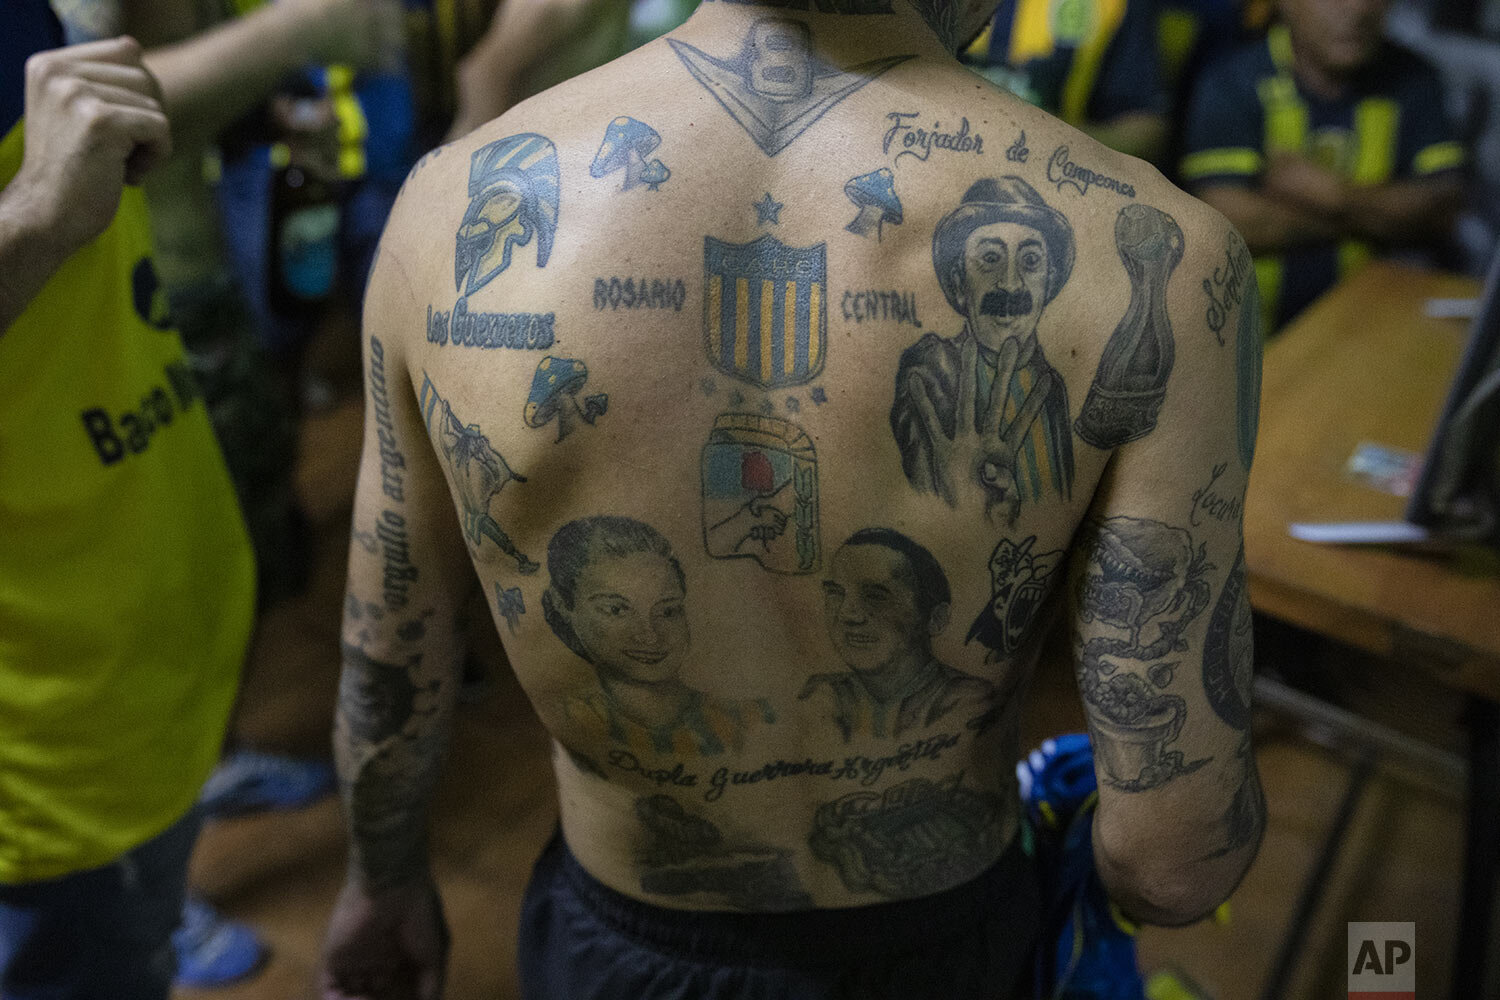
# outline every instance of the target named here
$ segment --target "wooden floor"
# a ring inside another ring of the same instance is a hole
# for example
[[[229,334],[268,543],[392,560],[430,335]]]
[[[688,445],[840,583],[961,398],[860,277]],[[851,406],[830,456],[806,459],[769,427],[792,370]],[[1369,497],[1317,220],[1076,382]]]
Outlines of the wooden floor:
[[[556,817],[545,737],[519,690],[506,675],[487,697],[462,709],[452,755],[436,805],[432,848],[454,938],[447,996],[455,1000],[503,1000],[516,996],[514,964],[518,903],[532,863]],[[1333,873],[1287,997],[1323,1000],[1344,996],[1347,920],[1416,921],[1419,997],[1446,996],[1462,845],[1460,800],[1453,792],[1423,791],[1382,771],[1357,814],[1343,857]],[[313,578],[304,596],[265,615],[251,658],[235,729],[239,737],[262,748],[325,755],[338,669],[337,639],[349,510],[360,430],[359,400],[348,393],[331,409],[306,421],[298,485],[316,529]],[[1261,716],[1256,724],[1271,821],[1259,859],[1231,903],[1231,922],[1174,930],[1145,928],[1139,941],[1144,970],[1174,967],[1217,1000],[1255,999],[1350,771],[1339,756],[1294,733],[1280,720]],[[315,996],[312,985],[324,925],[342,876],[343,842],[337,803],[331,798],[306,809],[216,822],[205,830],[192,866],[192,883],[224,911],[255,926],[272,948],[270,961],[253,980],[211,992],[183,991],[178,996],[249,1000],[298,1000]],[[1400,704],[1406,717],[1428,717],[1430,736],[1447,744],[1456,741],[1456,700],[1396,672],[1348,659],[1342,683],[1377,706]],[[1043,672],[1027,730],[1033,743],[1049,734],[1082,728],[1076,691],[1064,668]]]

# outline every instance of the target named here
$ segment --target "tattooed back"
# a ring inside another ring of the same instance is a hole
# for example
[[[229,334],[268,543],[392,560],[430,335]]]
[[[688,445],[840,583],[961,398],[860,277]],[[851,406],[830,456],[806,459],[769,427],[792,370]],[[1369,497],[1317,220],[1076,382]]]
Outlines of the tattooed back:
[[[1076,649],[1103,673],[1079,677],[1091,717],[1128,696],[1171,735],[1115,712],[1106,793],[1174,784],[1189,798],[1238,780],[1240,730],[1216,718],[1196,677],[1210,613],[1237,558],[1238,521],[1197,517],[1189,481],[1216,465],[1216,495],[1242,492],[1249,456],[1236,444],[1234,365],[1205,324],[1202,281],[1237,245],[1224,222],[1139,163],[1116,155],[956,66],[914,10],[839,16],[709,2],[679,31],[533,100],[420,163],[393,214],[367,298],[368,435],[356,518],[379,544],[353,547],[346,641],[402,679],[394,717],[370,730],[367,757],[410,772],[428,766],[426,711],[443,718],[453,682],[454,561],[473,565],[516,673],[553,738],[565,834],[584,866],[620,891],[670,907],[769,910],[849,905],[929,894],[973,877],[995,861],[1017,833],[1017,726],[1043,629],[1075,595]],[[346,731],[369,717],[353,690],[341,710]],[[1147,692],[1116,690],[1105,674],[1140,679]]]

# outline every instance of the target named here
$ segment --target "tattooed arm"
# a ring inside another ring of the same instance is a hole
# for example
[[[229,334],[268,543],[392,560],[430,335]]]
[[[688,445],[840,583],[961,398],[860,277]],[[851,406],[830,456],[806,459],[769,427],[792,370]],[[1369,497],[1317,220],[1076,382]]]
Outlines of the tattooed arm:
[[[462,657],[454,627],[473,577],[445,485],[418,412],[403,354],[404,323],[421,323],[400,260],[389,249],[379,256],[368,287],[364,320],[366,392],[365,437],[357,488],[342,637],[343,665],[335,724],[334,745],[350,839],[347,881],[330,923],[322,985],[324,1000],[368,996],[437,997],[448,939],[427,857],[427,807],[445,752]]]
[[[1075,430],[1089,446],[1112,449],[1109,465],[1075,544],[1069,582],[1075,667],[1093,738],[1100,797],[1093,832],[1098,870],[1109,892],[1134,919],[1175,925],[1201,918],[1228,896],[1255,856],[1266,813],[1250,742],[1251,635],[1240,516],[1253,446],[1259,391],[1259,326],[1253,277],[1248,277],[1222,346],[1210,327],[1204,279],[1226,268],[1226,246],[1238,246],[1221,217],[1184,203],[1182,222],[1141,204],[1122,210],[1115,234],[1122,257],[1133,259],[1131,303],[1108,343]],[[1142,392],[1148,372],[1158,389],[1153,402]]]

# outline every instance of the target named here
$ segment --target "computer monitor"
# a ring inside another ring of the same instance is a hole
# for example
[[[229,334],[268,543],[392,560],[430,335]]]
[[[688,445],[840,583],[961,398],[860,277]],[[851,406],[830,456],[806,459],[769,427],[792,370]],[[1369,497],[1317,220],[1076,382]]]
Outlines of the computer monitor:
[[[1500,247],[1492,260],[1460,365],[1428,448],[1421,472],[1406,511],[1406,520],[1424,528],[1438,538],[1487,543],[1500,547]]]

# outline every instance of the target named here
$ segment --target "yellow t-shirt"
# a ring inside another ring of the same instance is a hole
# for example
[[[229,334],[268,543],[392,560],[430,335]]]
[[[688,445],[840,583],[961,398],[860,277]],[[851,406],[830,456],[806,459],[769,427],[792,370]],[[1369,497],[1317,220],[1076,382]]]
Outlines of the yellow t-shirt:
[[[36,881],[105,864],[163,830],[188,810],[218,755],[253,617],[254,565],[242,518],[202,400],[198,399],[179,337],[169,324],[151,260],[148,218],[141,192],[127,188],[110,228],[69,259],[0,339],[0,884]],[[20,122],[0,143],[0,188],[20,168],[24,128]]]

